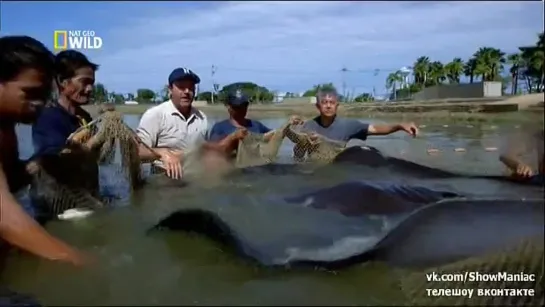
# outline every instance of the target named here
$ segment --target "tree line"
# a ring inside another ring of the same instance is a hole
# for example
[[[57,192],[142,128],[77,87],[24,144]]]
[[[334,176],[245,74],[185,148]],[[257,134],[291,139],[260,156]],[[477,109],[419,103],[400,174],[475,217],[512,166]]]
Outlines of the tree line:
[[[211,104],[222,103],[224,102],[228,93],[232,93],[238,90],[249,98],[251,103],[258,103],[265,104],[274,102],[276,98],[286,99],[287,98],[310,97],[314,97],[318,91],[338,91],[333,83],[328,83],[316,85],[302,94],[287,92],[280,97],[279,94],[265,87],[252,82],[236,82],[223,86],[220,90],[218,85],[216,93],[205,91],[197,94],[196,100],[205,101]],[[93,99],[95,103],[106,103],[123,104],[127,101],[135,101],[141,104],[153,104],[162,102],[169,99],[168,86],[159,91],[154,91],[146,88],[138,89],[135,94],[131,93],[123,94],[112,91],[108,91],[104,84],[98,83],[94,86]],[[341,95],[339,99],[343,101],[354,101],[358,102],[373,101],[372,95],[368,93],[364,93],[354,97],[349,98]]]
[[[468,77],[470,83],[485,81],[501,81],[505,92],[507,85],[511,85],[510,95],[515,95],[524,92],[533,93],[544,91],[545,73],[545,58],[544,54],[545,36],[542,32],[534,46],[519,47],[519,53],[507,54],[499,49],[491,47],[480,47],[466,62],[458,57],[445,64],[439,61],[433,61],[427,56],[421,56],[413,63],[412,70],[413,80],[408,84],[404,84],[404,72],[398,71],[389,74],[386,80],[386,87],[391,93],[394,98],[407,98],[427,87],[443,84],[453,84],[460,83],[462,76]],[[314,97],[319,90],[337,90],[332,83],[327,83],[315,85],[301,95],[289,92],[279,97],[277,93],[265,87],[252,82],[236,82],[221,87],[214,83],[214,91],[206,91],[198,93],[196,100],[206,101],[210,103],[222,103],[228,93],[238,90],[250,98],[251,103],[272,103],[278,98]],[[99,83],[94,88],[94,100],[98,103],[106,102],[115,103],[123,103],[128,100],[135,101],[139,103],[158,103],[169,99],[168,89],[166,85],[159,91],[143,88],[139,89],[134,93],[123,94],[115,92],[109,92],[103,84]],[[352,96],[346,94],[339,97],[341,101],[350,102],[367,102],[376,100],[371,93],[362,93]],[[520,88],[524,86],[524,91]],[[507,65],[509,69],[505,70]]]
[[[510,95],[522,94],[521,84],[527,93],[544,92],[545,70],[544,64],[545,60],[544,52],[545,38],[544,33],[539,33],[537,42],[533,46],[519,47],[519,52],[508,54],[499,49],[491,47],[480,47],[466,62],[458,57],[445,64],[439,61],[433,61],[427,56],[422,56],[417,59],[412,66],[413,82],[405,84],[403,71],[397,71],[389,74],[386,80],[386,88],[390,90],[396,98],[405,98],[427,87],[443,84],[455,84],[460,82],[462,76],[468,77],[470,83],[488,81],[501,81],[505,92],[507,85],[511,85]],[[509,69],[505,70],[507,64]]]

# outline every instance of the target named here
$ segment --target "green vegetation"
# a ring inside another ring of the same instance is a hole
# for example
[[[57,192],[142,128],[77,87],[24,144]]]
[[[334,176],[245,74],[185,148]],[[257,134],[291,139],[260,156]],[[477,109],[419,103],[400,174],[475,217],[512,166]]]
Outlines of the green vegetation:
[[[525,93],[535,93],[544,91],[545,74],[544,61],[545,35],[542,33],[538,35],[538,40],[534,46],[520,47],[520,52],[508,55],[499,49],[490,47],[481,47],[465,62],[459,57],[454,58],[451,62],[445,64],[438,61],[433,61],[427,56],[420,56],[412,66],[413,74],[413,83],[404,85],[403,74],[400,70],[389,74],[386,80],[386,86],[391,92],[391,99],[405,99],[427,87],[443,84],[453,84],[460,83],[462,76],[468,77],[470,83],[485,81],[502,81],[504,92],[510,84],[510,95]],[[228,92],[239,90],[250,98],[252,103],[258,103],[265,104],[273,102],[278,94],[264,87],[252,82],[236,82],[224,86],[220,89],[219,84],[214,84],[214,92],[210,91],[200,92],[195,99],[213,104],[222,103]],[[106,102],[120,104],[127,100],[136,101],[141,104],[156,103],[168,100],[168,85],[156,92],[147,88],[138,89],[135,94],[129,93],[125,95],[113,92],[108,92],[103,84],[98,83],[94,90],[94,100],[98,103]],[[314,97],[319,90],[325,91],[337,90],[332,83],[317,84],[303,93],[302,97]],[[340,97],[340,101],[351,102],[370,102],[375,100],[371,93],[361,93],[354,97]],[[282,98],[297,98],[300,94],[287,92]]]
[[[507,55],[499,49],[490,47],[482,47],[474,53],[472,57],[465,62],[460,58],[454,58],[451,62],[444,64],[438,61],[433,61],[427,56],[420,56],[412,66],[414,79],[413,83],[403,86],[403,76],[401,71],[392,72],[386,79],[386,85],[391,91],[393,97],[400,98],[406,98],[424,88],[441,84],[455,84],[460,82],[462,76],[469,77],[469,83],[487,81],[502,81],[505,91],[508,83],[512,86],[509,94],[514,95],[524,92],[529,93],[543,92],[545,79],[544,57],[545,34],[540,33],[535,46],[519,47],[520,52]],[[509,65],[509,69],[505,71],[505,65]],[[521,89],[521,85],[525,86],[523,92]]]

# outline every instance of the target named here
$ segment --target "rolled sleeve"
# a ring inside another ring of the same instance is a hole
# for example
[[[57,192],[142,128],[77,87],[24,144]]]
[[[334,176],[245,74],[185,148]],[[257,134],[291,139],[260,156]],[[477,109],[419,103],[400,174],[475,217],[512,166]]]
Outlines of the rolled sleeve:
[[[351,120],[348,125],[348,131],[350,131],[350,135],[349,139],[357,139],[365,141],[367,139],[369,132],[369,124],[361,122],[362,121],[356,120]]]
[[[152,109],[150,109],[143,114],[140,120],[139,125],[136,132],[142,143],[150,147],[155,147],[157,141],[160,128],[161,121],[161,117],[159,113]]]

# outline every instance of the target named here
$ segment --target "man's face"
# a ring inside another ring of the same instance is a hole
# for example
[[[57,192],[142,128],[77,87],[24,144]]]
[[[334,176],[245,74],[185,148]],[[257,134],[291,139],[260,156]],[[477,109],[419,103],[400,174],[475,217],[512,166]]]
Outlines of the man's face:
[[[169,88],[170,92],[171,100],[176,106],[181,107],[190,107],[193,101],[195,93],[196,85],[192,80],[188,79],[184,79],[174,82]]]
[[[324,95],[316,105],[320,113],[320,115],[328,117],[332,117],[336,115],[337,110],[338,106],[338,101],[336,96],[332,95]]]
[[[231,105],[227,105],[227,109],[229,114],[231,118],[238,119],[243,119],[246,117],[248,109],[248,104],[242,104],[244,105],[239,105],[235,106]]]
[[[90,67],[83,67],[76,70],[75,74],[71,79],[61,80],[60,89],[60,93],[71,101],[79,105],[84,105],[89,103],[92,96],[95,80],[95,74],[94,70]]]
[[[51,78],[46,76],[35,69],[24,69],[17,77],[10,81],[4,83],[0,83],[0,118],[3,120],[17,122],[28,124],[32,123],[36,119],[39,112],[51,94],[51,86],[52,82]]]

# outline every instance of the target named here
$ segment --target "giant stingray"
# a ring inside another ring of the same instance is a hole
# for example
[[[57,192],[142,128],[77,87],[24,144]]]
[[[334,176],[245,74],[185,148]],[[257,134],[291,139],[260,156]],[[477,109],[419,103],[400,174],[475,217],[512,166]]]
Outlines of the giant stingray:
[[[178,210],[161,219],[152,229],[152,233],[158,230],[172,230],[192,232],[202,234],[230,248],[236,255],[268,267],[321,267],[334,269],[366,261],[383,261],[396,266],[408,267],[438,265],[473,256],[477,256],[508,247],[528,237],[543,237],[544,221],[543,200],[487,200],[451,199],[457,194],[407,186],[401,188],[385,189],[359,182],[342,184],[328,189],[293,197],[279,198],[277,203],[271,204],[264,201],[257,206],[248,204],[242,199],[234,199],[229,203],[224,202],[221,206],[202,208],[197,207]],[[354,206],[349,203],[361,203],[357,210],[342,210]],[[328,195],[342,195],[339,200],[327,199]],[[305,201],[310,197],[323,200],[317,201]],[[331,212],[340,207],[339,213]],[[337,203],[327,208],[332,201]],[[372,188],[374,193],[366,193]]]
[[[520,185],[531,186],[541,186],[545,183],[543,175],[537,175],[527,179],[516,179],[507,176],[491,175],[478,175],[459,173],[449,171],[431,167],[403,159],[394,157],[387,156],[374,147],[366,146],[351,146],[343,151],[332,161],[332,165],[324,166],[320,168],[311,170],[306,166],[287,164],[272,164],[255,167],[251,167],[239,170],[242,173],[259,173],[279,175],[288,174],[318,174],[321,170],[325,171],[329,168],[336,165],[356,165],[383,171],[390,171],[390,173],[399,174],[409,178],[430,179],[443,179],[454,178],[477,179],[484,179],[498,181]]]

